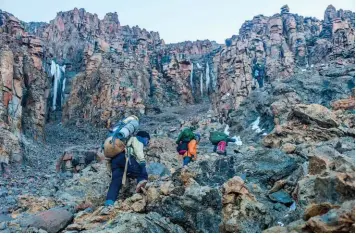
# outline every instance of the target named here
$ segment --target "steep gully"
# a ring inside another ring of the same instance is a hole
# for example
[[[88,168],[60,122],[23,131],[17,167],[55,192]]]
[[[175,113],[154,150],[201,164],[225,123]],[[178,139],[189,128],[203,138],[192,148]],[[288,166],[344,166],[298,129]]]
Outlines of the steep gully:
[[[279,232],[329,232],[354,230],[354,212],[351,208],[354,201],[354,67],[354,13],[327,7],[323,20],[290,14],[288,6],[282,6],[281,13],[268,17],[260,15],[243,24],[238,35],[226,40],[225,46],[207,40],[166,45],[157,32],[148,32],[137,27],[121,26],[116,13],[108,13],[102,20],[82,9],[59,13],[51,23],[25,23],[6,12],[0,11],[0,98],[0,148],[1,162],[23,162],[12,163],[9,178],[1,180],[2,212],[0,217],[1,231],[65,231],[156,232],[180,232],[187,231],[210,232],[260,232],[264,230]],[[143,128],[150,130],[153,140],[147,152],[151,176],[146,195],[133,195],[129,185],[113,209],[101,208],[110,177],[98,149],[105,134],[105,126],[127,114],[140,114]],[[199,160],[182,171],[174,147],[174,138],[182,127],[194,124],[203,136],[199,151]],[[224,128],[228,123],[231,133],[241,136],[243,146],[229,146],[229,155],[224,158],[213,153],[208,141],[209,131]],[[268,82],[264,90],[254,90],[251,67],[254,61],[263,61],[266,65]],[[69,155],[80,163],[73,169],[61,155]],[[61,173],[55,173],[55,165]]]

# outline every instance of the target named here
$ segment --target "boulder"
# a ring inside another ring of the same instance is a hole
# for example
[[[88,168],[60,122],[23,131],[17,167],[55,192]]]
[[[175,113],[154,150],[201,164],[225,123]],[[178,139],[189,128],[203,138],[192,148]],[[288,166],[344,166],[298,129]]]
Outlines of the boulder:
[[[294,152],[296,148],[297,147],[293,144],[289,143],[285,143],[281,148],[282,151],[288,154],[290,154]]]
[[[154,175],[162,177],[163,176],[170,175],[170,172],[167,167],[160,163],[153,162],[148,164],[147,164],[146,168],[149,175]]]
[[[339,205],[348,200],[355,198],[354,188],[355,189],[354,177],[354,173],[341,173],[331,172],[327,175],[314,175],[308,176],[299,181],[298,182],[297,195],[299,202],[302,207],[306,207],[308,204],[317,203],[322,203],[326,202],[337,205]]]
[[[336,206],[329,203],[322,203],[318,204],[311,204],[307,206],[304,212],[303,220],[309,220],[311,217],[318,216],[322,215],[326,213],[330,210],[335,208],[339,208],[341,206]]]
[[[73,218],[73,214],[63,208],[52,208],[52,209],[38,213],[38,214],[30,216],[21,221],[22,225],[25,226],[30,226],[45,230],[46,231],[51,233],[55,233],[60,231],[64,229],[72,220]]]
[[[313,232],[327,233],[342,232],[347,232],[351,233],[355,232],[355,225],[354,227],[355,219],[355,201],[349,201],[344,203],[343,203],[341,207],[337,209],[332,209],[328,211],[328,212],[324,214],[319,216],[315,216],[311,218],[307,221],[307,230]]]
[[[105,164],[99,163],[95,163],[83,169],[81,173],[77,175],[70,179],[65,180],[58,191],[56,192],[55,197],[64,204],[69,205],[75,207],[80,204],[84,202],[90,202],[95,207],[103,204],[105,200],[106,193],[111,180],[110,175],[110,171]]]
[[[164,183],[160,186],[160,191],[162,194],[168,196],[166,195],[170,195],[169,194],[173,188],[173,186],[172,181],[168,181]]]
[[[17,200],[18,204],[17,204],[19,209],[15,212],[14,213],[23,212],[30,213],[28,214],[33,214],[53,208],[58,204],[56,203],[55,199],[44,197],[37,197],[29,195],[20,195]]]
[[[234,193],[238,195],[248,195],[249,193],[247,188],[244,182],[239,176],[236,176],[232,178],[225,183],[223,185],[223,192],[226,194]]]
[[[275,226],[264,230],[262,233],[287,233],[288,231],[289,230],[285,227],[279,226]]]
[[[22,150],[21,150],[19,138],[17,137],[12,133],[8,130],[3,128],[0,125],[0,162],[3,163],[7,164],[11,162],[21,162],[22,160]]]
[[[236,195],[233,193],[229,194],[223,195],[223,204],[234,204],[236,200]]]
[[[159,213],[165,217],[169,217],[172,222],[179,225],[189,232],[219,232],[219,225],[221,221],[221,213],[222,205],[221,195],[218,189],[200,185],[193,180],[189,186],[185,188],[185,193],[181,196],[172,195],[166,196],[158,203],[154,206],[148,207],[149,211],[154,211]]]
[[[251,199],[249,196],[241,195],[237,196],[235,204],[224,204],[222,215],[223,219],[220,225],[220,232],[260,232],[268,227],[271,217],[265,212],[267,212],[266,208],[263,204]]]
[[[85,167],[94,162],[98,162],[103,161],[105,160],[105,156],[100,154],[101,153],[97,150],[101,147],[97,146],[89,145],[86,145],[82,146],[75,146],[66,148],[61,156],[58,158],[56,166],[56,171],[59,172],[71,171],[72,172],[78,172],[84,169]]]
[[[269,191],[269,193],[273,193],[279,191],[282,187],[283,189],[284,185],[288,182],[285,180],[278,180],[280,181],[276,181],[273,186]]]
[[[272,201],[277,202],[284,204],[288,206],[292,204],[293,203],[293,199],[291,197],[287,192],[283,190],[280,190],[276,192],[270,194],[269,197]]]
[[[318,104],[312,104],[308,105],[302,104],[297,104],[293,109],[293,115],[297,117],[302,121],[306,123],[311,123],[312,121],[316,122],[319,126],[329,128],[333,127],[337,127],[339,124],[335,115],[330,110],[323,106]]]
[[[150,212],[146,214],[128,213],[119,213],[112,221],[117,225],[111,225],[103,227],[101,226],[93,229],[93,231],[100,232],[127,233],[125,232],[132,233],[161,233],[165,232],[170,233],[185,233],[184,229],[178,225],[173,223],[167,218],[163,217],[155,212]]]
[[[248,189],[243,180],[239,177],[235,176],[223,184],[222,188],[223,194],[223,209],[222,213],[223,221],[220,226],[220,230],[223,232],[259,232],[266,228],[266,222],[270,219],[270,215],[266,215],[266,209],[263,204],[258,202],[253,194],[250,193]]]
[[[306,231],[306,222],[303,220],[297,220],[295,221],[294,221],[285,226],[274,226],[267,229],[262,232],[264,233],[305,233]]]
[[[154,187],[149,187],[147,190],[147,202],[150,203],[154,202],[159,198],[159,194],[158,190]]]
[[[327,157],[319,156],[313,156],[309,158],[308,174],[313,175],[321,174],[329,169],[331,163],[331,159]]]
[[[132,210],[138,213],[144,212],[146,204],[146,200],[143,199],[143,200],[138,201],[134,202],[131,206]]]

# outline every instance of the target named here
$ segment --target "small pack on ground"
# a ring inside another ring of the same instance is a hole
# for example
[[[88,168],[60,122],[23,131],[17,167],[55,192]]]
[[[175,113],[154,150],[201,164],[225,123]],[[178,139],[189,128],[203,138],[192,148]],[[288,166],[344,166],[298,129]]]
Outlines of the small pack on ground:
[[[220,141],[217,146],[217,148],[216,153],[226,155],[226,149],[227,143],[224,141]]]
[[[213,145],[217,145],[219,142],[224,141],[226,142],[229,136],[223,132],[216,131],[214,132],[210,132],[210,136],[209,139]]]

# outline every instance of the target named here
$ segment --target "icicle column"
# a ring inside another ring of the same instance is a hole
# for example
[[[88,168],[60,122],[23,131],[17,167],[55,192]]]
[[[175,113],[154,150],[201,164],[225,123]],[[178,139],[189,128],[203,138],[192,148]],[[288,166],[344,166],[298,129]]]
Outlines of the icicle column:
[[[212,83],[213,90],[214,92],[217,84],[217,80],[213,72],[212,73],[211,75]]]
[[[203,73],[201,73],[200,81],[200,85],[201,95],[203,98]]]
[[[206,89],[208,93],[210,82],[210,78],[209,69],[209,65],[207,61],[206,68]]]
[[[65,96],[64,95],[65,91],[66,79],[65,77],[62,84],[62,93],[61,91],[62,96],[61,103],[64,103]]]
[[[190,76],[190,83],[192,91],[193,91],[193,72],[194,64],[193,61],[191,65],[192,65]]]
[[[56,103],[58,92],[62,93],[62,90],[58,90],[59,83],[61,82],[62,74],[63,73],[65,73],[65,64],[64,66],[60,66],[57,64],[52,60],[51,65],[51,75],[54,76],[53,92],[52,109],[52,110],[56,110]],[[64,87],[63,85],[63,89],[64,91]],[[65,83],[62,84],[65,85]]]

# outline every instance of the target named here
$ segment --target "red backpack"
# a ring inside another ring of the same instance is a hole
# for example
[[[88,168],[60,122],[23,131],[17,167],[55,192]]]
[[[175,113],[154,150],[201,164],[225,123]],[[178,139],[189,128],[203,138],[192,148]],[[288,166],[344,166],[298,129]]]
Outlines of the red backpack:
[[[225,154],[226,152],[226,147],[227,143],[224,141],[220,141],[217,146],[217,148],[216,153],[221,154]]]

